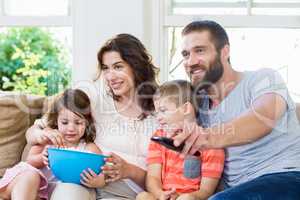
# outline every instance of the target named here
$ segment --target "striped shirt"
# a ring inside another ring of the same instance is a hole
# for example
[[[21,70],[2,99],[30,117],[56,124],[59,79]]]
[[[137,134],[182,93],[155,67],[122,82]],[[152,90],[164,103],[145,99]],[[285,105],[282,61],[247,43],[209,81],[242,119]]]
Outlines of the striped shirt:
[[[162,171],[161,175],[162,187],[163,191],[168,190],[175,188],[177,193],[188,193],[196,191],[200,189],[201,178],[204,177],[220,179],[223,171],[225,155],[223,150],[219,149],[202,150],[199,159],[201,159],[201,174],[199,177],[192,179],[185,178],[183,174],[184,158],[181,157],[179,153],[168,149],[161,145],[151,141],[149,145],[148,152],[147,163],[148,165],[155,164],[162,164]],[[154,135],[159,136],[165,136],[165,133],[161,130],[157,130]]]

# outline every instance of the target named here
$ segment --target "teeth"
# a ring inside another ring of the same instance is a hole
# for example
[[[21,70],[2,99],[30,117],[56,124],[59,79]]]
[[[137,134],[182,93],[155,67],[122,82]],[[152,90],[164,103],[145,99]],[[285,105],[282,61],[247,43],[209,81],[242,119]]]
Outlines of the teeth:
[[[112,83],[111,86],[112,88],[116,88],[121,87],[119,86],[123,83],[120,82],[118,83]]]
[[[194,74],[201,73],[205,70],[199,69],[195,70],[193,70],[192,69],[191,74]]]

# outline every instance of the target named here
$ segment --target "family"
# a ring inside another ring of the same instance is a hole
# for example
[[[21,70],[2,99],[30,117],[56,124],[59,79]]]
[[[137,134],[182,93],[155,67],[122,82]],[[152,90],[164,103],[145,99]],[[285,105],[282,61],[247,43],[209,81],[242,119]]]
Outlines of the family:
[[[230,43],[225,29],[218,23],[209,20],[193,21],[182,29],[182,41],[181,51],[185,70],[191,81],[175,80],[159,85],[156,80],[158,69],[152,63],[151,57],[141,42],[134,36],[127,34],[120,34],[107,41],[100,49],[97,55],[99,70],[99,78],[107,89],[96,94],[78,89],[67,89],[64,93],[57,97],[48,112],[27,131],[26,138],[32,147],[26,160],[7,170],[0,182],[0,198],[20,200],[50,199],[55,200],[69,199],[82,200],[110,199],[167,200],[194,200],[198,199],[221,200],[300,200],[300,127],[294,103],[283,80],[276,71],[269,69],[239,72],[233,69],[230,62]],[[48,158],[47,149],[49,145],[71,147],[96,153],[109,155],[99,175],[88,169],[81,173],[81,185],[59,182],[51,173],[48,167]],[[181,153],[176,152],[150,140],[152,136],[171,138],[175,147],[183,146]],[[186,160],[191,157],[197,160],[199,174],[192,178],[186,176]]]

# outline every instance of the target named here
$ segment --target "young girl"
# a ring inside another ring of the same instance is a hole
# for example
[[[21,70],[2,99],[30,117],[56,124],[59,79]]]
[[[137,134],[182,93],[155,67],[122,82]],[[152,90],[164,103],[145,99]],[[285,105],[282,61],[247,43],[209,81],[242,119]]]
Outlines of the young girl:
[[[68,89],[59,97],[54,102],[43,120],[39,122],[39,126],[43,126],[45,131],[54,134],[61,134],[63,141],[65,147],[70,147],[75,148],[78,150],[88,151],[99,154],[102,152],[93,142],[95,138],[95,132],[94,121],[91,114],[90,100],[86,94],[80,90],[76,89]],[[15,199],[34,200],[38,197],[47,200],[53,190],[57,181],[51,173],[50,169],[47,166],[48,161],[47,154],[47,147],[53,143],[46,139],[39,145],[34,145],[30,150],[26,162],[21,162],[7,170],[0,182],[0,198],[9,199]],[[103,187],[105,183],[103,174],[96,175],[92,170],[88,170],[81,174],[82,180],[82,184],[90,188]]]
[[[189,178],[186,177],[184,171],[184,160],[179,153],[164,147],[156,143],[150,142],[147,160],[148,167],[146,181],[146,188],[148,192],[142,192],[137,196],[137,200],[185,200],[208,199],[214,192],[217,186],[223,170],[224,161],[225,155],[223,149],[212,149],[202,150],[198,158],[201,162],[199,171],[201,171],[197,177]],[[154,100],[155,105],[155,109],[157,113],[157,119],[162,127],[153,134],[156,136],[166,136],[167,131],[169,130],[182,128],[179,122],[185,118],[185,114],[189,108],[196,109],[197,102],[194,96],[193,88],[189,82],[181,80],[176,80],[165,83],[159,87],[158,92]]]

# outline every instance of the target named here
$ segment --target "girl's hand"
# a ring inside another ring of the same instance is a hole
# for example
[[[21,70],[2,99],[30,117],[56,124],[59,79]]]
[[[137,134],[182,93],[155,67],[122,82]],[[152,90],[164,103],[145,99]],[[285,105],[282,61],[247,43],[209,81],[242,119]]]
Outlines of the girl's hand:
[[[89,168],[88,170],[84,170],[81,174],[81,183],[86,186],[90,188],[100,188],[104,186],[105,186],[105,178],[103,173],[101,173],[98,175],[92,170]]]
[[[178,194],[177,194],[175,189],[174,188],[168,191],[163,191],[159,198],[159,200],[176,200],[178,196]]]
[[[44,163],[46,167],[47,166],[49,168],[48,151],[48,148],[51,146],[47,145],[44,147],[43,153],[42,151],[42,155],[43,165]]]
[[[64,142],[63,135],[56,129],[52,129],[48,127],[47,127],[42,130],[42,134],[38,135],[37,140],[38,143],[41,144],[52,144],[58,146],[64,146]]]
[[[106,182],[114,182],[121,179],[128,178],[129,176],[129,166],[130,164],[128,163],[123,159],[119,156],[113,153],[106,159],[106,164],[102,167],[103,173],[104,174],[108,176],[108,177],[106,180]]]

